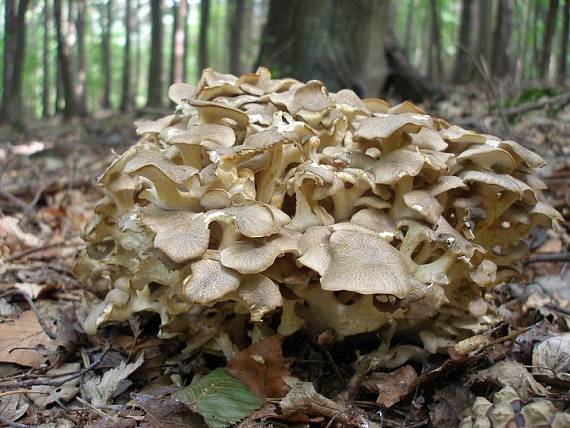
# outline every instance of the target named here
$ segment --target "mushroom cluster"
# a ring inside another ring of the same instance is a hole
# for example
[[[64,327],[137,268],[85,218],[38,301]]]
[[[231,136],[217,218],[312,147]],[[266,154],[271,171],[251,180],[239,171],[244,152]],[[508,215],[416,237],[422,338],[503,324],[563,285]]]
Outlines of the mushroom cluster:
[[[329,331],[335,339],[376,330],[390,322],[402,329],[413,328],[431,353],[480,331],[495,317],[485,299],[489,289],[518,275],[528,247],[524,241],[533,225],[552,227],[561,217],[557,211],[537,200],[537,191],[545,187],[533,173],[545,164],[542,158],[516,143],[466,130],[430,116],[409,101],[393,106],[378,98],[360,99],[351,89],[329,94],[322,82],[272,78],[268,70],[260,67],[257,72],[236,77],[206,69],[196,87],[179,83],[170,88],[169,97],[177,106],[176,113],[155,121],[137,121],[138,142],[114,161],[98,180],[105,194],[83,234],[88,246],[75,271],[90,286],[108,293],[84,321],[85,331],[92,333],[105,321],[126,319],[135,312],[148,311],[161,315],[160,336],[184,335],[194,348],[204,345],[224,333],[231,324],[247,322],[288,336],[303,328],[313,335]]]

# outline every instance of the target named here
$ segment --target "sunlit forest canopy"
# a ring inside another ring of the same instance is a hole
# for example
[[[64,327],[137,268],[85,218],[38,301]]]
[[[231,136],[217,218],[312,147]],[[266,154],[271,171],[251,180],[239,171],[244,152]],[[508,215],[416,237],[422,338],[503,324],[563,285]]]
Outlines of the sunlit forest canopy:
[[[304,80],[314,78],[322,80],[334,91],[346,86],[363,96],[392,96],[419,100],[444,93],[441,88],[451,84],[481,84],[490,79],[505,80],[522,88],[538,81],[549,84],[563,84],[567,76],[569,0],[354,0],[2,0],[2,22],[3,116],[4,122],[13,122],[15,117],[48,117],[67,110],[67,115],[94,113],[102,109],[120,109],[126,111],[165,104],[168,84],[178,81],[196,82],[203,67],[212,67],[221,72],[237,74],[255,70],[259,65],[266,66],[277,76],[287,75]]]

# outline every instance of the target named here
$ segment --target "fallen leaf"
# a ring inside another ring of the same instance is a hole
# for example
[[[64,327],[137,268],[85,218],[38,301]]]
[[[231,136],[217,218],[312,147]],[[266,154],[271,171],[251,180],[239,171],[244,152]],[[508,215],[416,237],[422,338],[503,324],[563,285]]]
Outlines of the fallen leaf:
[[[32,386],[31,390],[39,394],[29,394],[29,398],[33,401],[35,405],[42,409],[44,409],[51,404],[58,402],[65,403],[75,398],[79,391],[80,378],[79,377],[59,386],[54,386],[40,385]],[[58,368],[52,369],[47,372],[50,378],[56,378],[59,376],[67,376],[80,369],[80,363],[67,363]],[[43,378],[43,380],[47,380],[47,378]]]
[[[288,392],[288,388],[283,380],[284,376],[288,376],[289,372],[282,354],[281,341],[281,337],[276,335],[258,341],[243,351],[237,353],[227,366],[228,371],[237,378],[246,383],[251,390],[261,397],[270,398],[280,398],[285,396]]]
[[[36,247],[41,245],[41,240],[34,235],[23,231],[18,224],[19,223],[19,219],[9,216],[0,217],[0,237],[10,246],[17,244],[23,245],[25,247]]]
[[[362,384],[369,390],[378,393],[377,403],[386,407],[390,407],[398,402],[414,388],[414,384],[417,378],[415,370],[411,366],[407,365],[389,373],[374,373]]]
[[[454,428],[458,426],[460,421],[469,411],[473,400],[473,396],[467,387],[455,384],[451,384],[436,392],[433,397],[433,404],[429,404],[429,411],[431,426],[441,428]]]
[[[33,311],[29,310],[22,313],[18,319],[12,322],[6,321],[0,325],[0,362],[8,362],[35,368],[39,368],[46,359],[46,355],[41,348],[48,350],[53,349],[53,344],[51,340],[45,333],[41,327]],[[35,348],[38,350],[32,349],[15,349],[18,348]]]
[[[570,381],[570,333],[566,333],[551,337],[543,341],[534,348],[532,360],[534,374],[549,377],[555,377],[561,380],[566,381]]]
[[[0,398],[0,423],[5,424],[13,423],[22,417],[26,412],[29,406],[29,404],[26,400],[23,394],[11,394],[1,397]]]
[[[365,415],[360,413],[357,409],[350,408],[344,403],[334,401],[318,393],[311,382],[305,382],[293,377],[288,377],[284,379],[290,388],[289,393],[280,401],[280,407],[283,415],[286,416],[296,417],[300,414],[305,414],[309,416],[323,416],[332,419],[338,424],[342,426],[366,426],[370,428],[379,428],[380,426],[373,422],[366,419]]]
[[[186,405],[175,398],[157,397],[151,395],[139,393],[132,393],[131,398],[144,410],[145,414],[141,427],[145,427],[152,428],[156,427],[165,428],[178,428],[186,426],[195,428],[206,427],[201,416],[194,412]]]
[[[194,410],[202,416],[210,428],[224,428],[236,423],[250,415],[264,404],[264,401],[248,389],[246,385],[222,368],[218,368],[183,390],[176,393],[175,397],[189,405]]]
[[[126,379],[143,364],[144,360],[143,352],[141,353],[135,362],[127,364],[123,361],[116,367],[105,372],[102,377],[95,376],[87,380],[82,387],[82,392],[85,398],[89,400],[91,404],[97,407],[110,403],[117,391],[121,382]]]
[[[486,369],[481,370],[470,377],[467,383],[468,386],[475,384],[487,383],[497,387],[504,387],[509,386],[516,390],[522,399],[528,399],[530,390],[536,395],[546,395],[547,391],[543,386],[536,381],[523,365],[513,360],[503,360]]]
[[[40,296],[50,290],[56,287],[55,284],[40,284],[25,282],[21,283],[17,283],[13,284],[14,287],[30,296],[34,301]]]

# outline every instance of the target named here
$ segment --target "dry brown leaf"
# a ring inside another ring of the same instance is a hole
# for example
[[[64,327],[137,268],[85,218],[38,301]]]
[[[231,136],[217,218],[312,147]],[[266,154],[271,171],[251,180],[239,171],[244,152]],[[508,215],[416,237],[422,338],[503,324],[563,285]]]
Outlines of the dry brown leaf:
[[[22,230],[18,224],[20,220],[14,217],[6,216],[0,218],[0,237],[7,242],[9,246],[16,244],[22,245],[26,247],[35,247],[41,245],[41,240],[35,236]]]
[[[364,382],[364,386],[371,391],[378,393],[377,403],[386,407],[390,407],[398,402],[411,391],[414,386],[417,376],[415,371],[411,366],[407,365],[389,373],[374,373]]]
[[[16,321],[6,321],[0,325],[0,361],[13,363],[38,369],[47,357],[41,348],[49,349],[53,348],[53,344],[51,340],[42,329],[33,311],[29,310],[22,313],[22,314]],[[35,348],[38,350],[32,349],[16,349],[19,348]]]
[[[290,375],[282,354],[281,343],[281,337],[277,335],[262,339],[235,355],[233,359],[228,363],[227,369],[236,377],[248,385],[251,390],[260,396],[266,398],[278,398],[283,397],[287,394],[288,390],[283,378]]]

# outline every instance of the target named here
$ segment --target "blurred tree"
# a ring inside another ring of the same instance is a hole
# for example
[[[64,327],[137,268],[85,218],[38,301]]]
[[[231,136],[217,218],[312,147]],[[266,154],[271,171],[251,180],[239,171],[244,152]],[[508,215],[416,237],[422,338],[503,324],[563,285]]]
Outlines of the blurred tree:
[[[49,28],[50,20],[50,13],[49,0],[44,0],[43,15],[43,50],[42,54],[43,68],[42,102],[42,117],[45,118],[49,117],[50,111],[50,107],[49,103],[50,99],[50,48],[49,50],[50,40]]]
[[[133,0],[126,0],[125,7],[125,26],[126,30],[125,35],[125,40],[123,62],[122,85],[122,93],[120,109],[124,112],[132,111],[134,105],[133,102],[133,91],[131,79],[132,75],[131,66],[131,35],[135,30],[135,13],[132,7]]]
[[[428,55],[428,78],[433,81],[444,81],[443,72],[442,50],[441,43],[441,29],[439,13],[438,0],[430,0],[430,31]]]
[[[86,0],[75,0],[77,3],[75,24],[77,40],[77,62],[76,81],[74,88],[78,102],[78,107],[80,110],[80,115],[85,115],[87,110],[86,105],[86,63],[85,40],[85,26],[86,4]]]
[[[344,87],[352,89],[361,95],[376,96],[380,94],[388,73],[384,48],[384,37],[388,19],[388,10],[389,2],[385,0],[357,0],[348,2],[341,0],[271,0],[267,22],[264,29],[258,64],[270,67],[278,76],[290,75],[302,80],[319,79],[326,83],[330,90],[335,91]]]
[[[411,39],[413,26],[413,22],[415,5],[415,0],[409,0],[407,9],[405,27],[404,46],[404,50],[409,57],[410,53]]]
[[[62,10],[61,6],[62,0],[54,0],[54,21],[56,30],[57,48],[58,68],[60,72],[64,102],[64,106],[63,110],[64,118],[69,119],[82,113],[79,107],[79,105],[73,85],[72,68],[66,41],[66,36],[63,31],[62,20]]]
[[[242,71],[241,58],[242,32],[244,20],[244,0],[235,0],[229,4],[233,9],[230,21],[231,25],[229,49],[230,49],[230,72],[237,75],[241,74]]]
[[[199,77],[200,77],[202,70],[209,66],[208,49],[208,28],[209,22],[210,4],[209,0],[201,0],[200,7],[200,26],[199,35],[198,58],[198,68],[197,72]]]
[[[491,0],[479,0],[478,5],[478,34],[477,49],[476,49],[478,61],[482,61],[488,64],[490,60],[491,52],[491,43],[492,13],[492,5]]]
[[[565,0],[563,7],[563,16],[562,29],[560,37],[560,49],[558,58],[557,69],[557,80],[560,85],[564,84],[567,76],[568,47],[569,43],[570,17],[570,0]]]
[[[549,5],[544,26],[543,48],[541,54],[538,73],[538,77],[541,79],[547,79],[552,51],[553,40],[556,27],[556,20],[558,9],[559,0],[549,0]]]
[[[471,78],[471,59],[469,55],[470,46],[471,24],[472,0],[462,0],[461,19],[459,29],[458,42],[452,79],[454,83],[465,83]]]
[[[186,8],[186,12],[184,22],[184,38],[185,42],[184,44],[183,59],[183,63],[182,80],[185,81],[188,79],[188,61],[191,42],[190,37],[190,27],[189,22],[190,18],[191,6],[187,1]]]
[[[512,8],[513,4],[511,0],[498,0],[495,27],[493,33],[493,42],[491,55],[490,68],[491,74],[498,78],[503,78],[507,76],[511,70],[510,46],[511,42],[512,20]]]
[[[151,0],[151,17],[152,21],[151,34],[151,48],[148,85],[148,94],[147,105],[150,107],[158,107],[162,105],[163,76],[162,47],[162,0]]]
[[[20,124],[20,118],[22,114],[22,88],[24,56],[26,43],[26,26],[25,17],[29,2],[28,0],[5,0],[4,29],[3,83],[2,104],[0,122]]]
[[[173,0],[172,12],[174,17],[173,24],[172,39],[171,56],[170,83],[178,83],[184,81],[184,54],[186,42],[185,35],[185,29],[187,9],[187,0]]]
[[[111,92],[112,77],[111,58],[111,42],[113,18],[113,0],[106,0],[106,13],[100,13],[104,21],[102,24],[102,40],[101,44],[102,50],[103,80],[103,89],[102,106],[105,110],[111,108],[111,100],[110,96]]]

